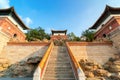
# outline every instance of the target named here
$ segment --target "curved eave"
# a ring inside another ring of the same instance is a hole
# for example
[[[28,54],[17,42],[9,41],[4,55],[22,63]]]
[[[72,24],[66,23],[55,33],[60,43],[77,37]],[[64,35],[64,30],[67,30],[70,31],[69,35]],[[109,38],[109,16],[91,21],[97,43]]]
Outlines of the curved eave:
[[[66,35],[67,31],[68,30],[51,30],[52,34],[57,33],[65,33]]]
[[[51,30],[51,32],[62,32],[60,33],[65,32],[66,34],[67,30]]]
[[[9,7],[11,8],[4,9],[0,9],[1,14],[0,12],[0,14],[5,15],[10,15],[14,18],[17,23],[18,21],[18,25],[19,23],[24,30],[29,29],[30,28],[26,26],[19,17],[16,13],[14,9],[14,7]]]
[[[50,30],[53,31],[67,31],[67,29],[65,30]]]
[[[120,8],[117,8],[111,7],[107,5],[106,6],[106,7],[104,11],[98,19],[94,24],[93,26],[88,29],[97,29],[100,24],[109,16],[111,15],[109,14],[118,14],[119,13],[120,15]]]

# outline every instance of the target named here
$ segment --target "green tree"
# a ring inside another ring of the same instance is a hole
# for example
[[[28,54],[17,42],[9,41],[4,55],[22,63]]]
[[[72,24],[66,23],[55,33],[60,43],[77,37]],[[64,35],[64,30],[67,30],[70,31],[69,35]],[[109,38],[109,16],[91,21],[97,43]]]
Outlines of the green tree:
[[[75,36],[74,41],[81,41],[80,37],[76,37]]]
[[[75,35],[72,31],[71,33],[67,34],[69,40],[72,41],[73,41],[76,36]]]
[[[94,39],[94,34],[95,32],[94,31],[86,30],[82,32],[82,36],[85,36],[86,37],[86,41],[93,41]]]
[[[49,40],[50,40],[50,38],[51,34],[46,33],[45,38]]]
[[[80,38],[76,36],[72,31],[71,33],[70,33],[67,35],[69,40],[72,41],[80,41]]]
[[[44,38],[49,39],[50,39],[50,35],[44,32],[46,31],[40,27],[38,28],[32,29],[27,32],[26,35],[26,39],[29,41],[35,41],[36,39],[43,40]]]

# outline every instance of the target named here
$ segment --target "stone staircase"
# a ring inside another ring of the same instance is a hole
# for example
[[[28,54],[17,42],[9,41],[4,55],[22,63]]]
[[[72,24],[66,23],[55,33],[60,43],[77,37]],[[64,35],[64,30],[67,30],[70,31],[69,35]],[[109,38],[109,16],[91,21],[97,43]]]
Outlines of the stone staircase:
[[[43,80],[76,80],[73,72],[72,67],[70,63],[69,57],[67,52],[66,47],[60,46],[54,46],[54,47],[51,54],[46,68],[45,75],[43,76]]]

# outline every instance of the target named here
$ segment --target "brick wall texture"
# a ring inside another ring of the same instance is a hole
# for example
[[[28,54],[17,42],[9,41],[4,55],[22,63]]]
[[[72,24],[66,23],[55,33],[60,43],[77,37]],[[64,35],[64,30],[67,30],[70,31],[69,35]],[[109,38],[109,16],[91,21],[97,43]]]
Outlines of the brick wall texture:
[[[28,58],[36,56],[42,57],[46,50],[47,50],[48,46],[33,46],[27,45],[29,46],[25,46],[19,45],[21,46],[16,45],[18,46],[14,45],[7,45],[9,46],[4,47],[0,55],[0,58],[5,58],[9,60],[11,64],[12,64],[22,61],[26,61]]]
[[[108,59],[112,57],[114,57],[112,56],[118,52],[111,46],[107,45],[98,45],[96,46],[70,46],[71,50],[73,53],[73,54],[77,60],[78,61],[80,61],[80,59],[86,59],[93,60],[99,63],[100,64],[105,64],[103,63],[107,62]]]
[[[10,37],[11,39],[11,40],[20,42],[24,42],[26,37],[24,33],[18,28],[18,26],[13,23],[6,17],[2,17],[1,19],[0,17],[0,30]]]
[[[120,24],[119,20],[120,22],[120,17],[113,17],[105,24],[104,24],[100,30],[96,32],[95,37],[100,38],[104,37],[103,36],[103,34],[109,35],[108,34],[116,29]],[[109,28],[110,26],[111,28],[112,29]]]

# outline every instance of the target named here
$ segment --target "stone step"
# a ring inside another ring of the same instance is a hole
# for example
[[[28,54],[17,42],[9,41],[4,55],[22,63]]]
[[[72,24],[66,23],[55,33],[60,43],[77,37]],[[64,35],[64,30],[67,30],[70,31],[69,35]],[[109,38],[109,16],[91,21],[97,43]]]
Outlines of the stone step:
[[[50,57],[70,57],[68,55],[62,54],[64,55],[59,54],[57,55],[50,55]]]
[[[58,53],[60,54],[51,54],[51,56],[56,56],[54,57],[59,56],[68,56],[68,54],[64,54]]]
[[[51,62],[49,63],[63,63],[61,62],[66,63],[70,63],[70,61],[68,60],[64,61],[66,60],[50,60]]]
[[[57,64],[59,65],[55,64],[51,64],[47,66],[50,67],[71,67],[70,63],[69,65],[63,64]]]
[[[65,54],[61,53],[63,54],[60,53],[58,54],[51,54],[51,56],[68,56],[68,54]]]
[[[63,66],[71,66],[71,64],[69,63],[64,63],[60,62],[62,63],[48,63],[49,66],[57,66],[55,65],[60,66],[62,67]]]
[[[42,80],[75,80],[75,78],[62,78],[50,77],[46,77]]]
[[[55,74],[51,73],[53,74],[45,74],[44,78],[45,77],[50,77],[48,76],[52,77],[63,78],[73,78],[75,76],[72,74],[67,73],[69,74]]]
[[[50,57],[50,59],[57,58],[65,58],[69,59],[69,57],[67,56],[54,56]]]
[[[66,68],[70,69],[73,68],[69,65],[59,65],[51,66],[53,65],[49,65],[46,67],[55,68]]]
[[[69,61],[63,61],[65,62],[61,61],[63,62],[59,61],[60,62],[56,61],[51,61],[53,62],[48,62],[48,64],[67,64],[71,62]]]
[[[51,71],[56,72],[62,71],[61,72],[63,71],[68,72],[73,70],[71,69],[52,69],[50,70],[46,69],[46,71],[53,72]]]
[[[68,61],[70,59],[66,58],[53,58],[49,59],[49,61]]]
[[[48,60],[55,59],[66,59],[64,60],[68,59],[69,61],[69,57],[65,56],[67,57],[63,56],[60,57],[58,56],[54,57],[50,57],[50,59]]]
[[[56,61],[68,61],[69,63],[69,58],[64,58],[60,57],[62,58],[58,57],[60,58],[51,58],[50,57],[49,62]]]
[[[46,70],[45,74],[59,74],[57,73],[61,74],[65,74],[70,73],[68,74],[73,74],[72,68],[71,70],[65,70],[67,71],[63,70],[58,70],[60,71],[54,70],[56,71],[50,70]]]
[[[57,67],[55,66],[51,67],[47,66],[46,70],[69,70],[73,68],[71,67]]]

